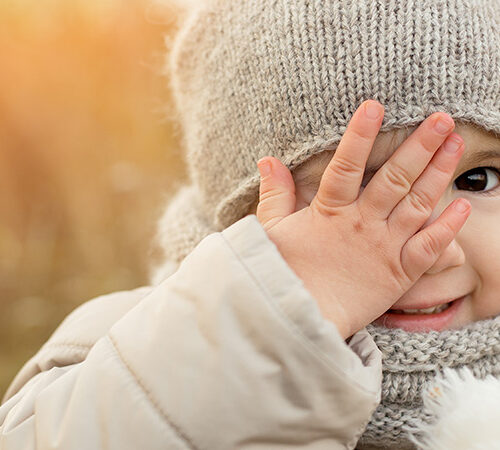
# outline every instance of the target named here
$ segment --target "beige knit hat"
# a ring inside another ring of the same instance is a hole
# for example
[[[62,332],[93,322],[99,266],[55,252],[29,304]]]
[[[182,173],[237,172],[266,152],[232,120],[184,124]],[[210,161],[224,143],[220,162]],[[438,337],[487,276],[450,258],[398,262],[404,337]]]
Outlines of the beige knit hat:
[[[500,136],[500,0],[266,0],[204,0],[204,4],[188,18],[175,40],[169,60],[173,93],[183,128],[190,184],[182,188],[170,203],[159,224],[159,237],[165,252],[165,261],[153,274],[154,284],[170,274],[190,251],[208,234],[225,228],[245,215],[258,196],[259,177],[256,162],[265,155],[276,156],[292,170],[317,152],[338,144],[355,110],[365,99],[374,98],[385,106],[385,114],[381,131],[419,124],[434,111],[445,111],[458,121],[470,122]],[[384,381],[382,402],[360,441],[366,446],[390,444],[402,450],[408,442],[403,437],[403,430],[425,415],[420,406],[416,390],[441,367],[454,363],[469,366],[477,375],[500,374],[500,317],[443,334],[418,334],[368,327],[384,356]],[[431,359],[426,366],[412,364],[414,355],[437,355],[444,346],[449,359]],[[488,342],[478,350],[476,340],[481,334]],[[459,357],[465,351],[466,361]]]
[[[385,106],[385,115],[381,131],[418,124],[435,111],[445,111],[455,119],[474,123],[500,135],[500,4],[498,0],[297,0],[204,0],[187,20],[175,39],[168,63],[175,102],[183,129],[187,163],[192,184],[180,191],[163,218],[160,228],[160,237],[168,258],[179,263],[206,234],[225,228],[245,215],[258,196],[259,177],[255,161],[266,155],[275,156],[292,169],[327,146],[338,144],[353,113],[364,100],[373,97]],[[160,268],[156,279],[166,275]]]

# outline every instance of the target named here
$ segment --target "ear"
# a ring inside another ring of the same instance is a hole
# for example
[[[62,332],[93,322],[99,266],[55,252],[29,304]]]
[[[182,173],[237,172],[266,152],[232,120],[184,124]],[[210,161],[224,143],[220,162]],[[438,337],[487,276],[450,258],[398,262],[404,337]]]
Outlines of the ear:
[[[443,374],[423,394],[424,409],[435,418],[433,423],[423,423],[417,426],[417,429],[412,431],[412,441],[420,450],[435,450],[440,449],[469,450],[489,448],[498,448],[500,437],[500,380],[490,375],[482,380],[475,378],[470,370],[466,368],[455,370],[445,368]]]

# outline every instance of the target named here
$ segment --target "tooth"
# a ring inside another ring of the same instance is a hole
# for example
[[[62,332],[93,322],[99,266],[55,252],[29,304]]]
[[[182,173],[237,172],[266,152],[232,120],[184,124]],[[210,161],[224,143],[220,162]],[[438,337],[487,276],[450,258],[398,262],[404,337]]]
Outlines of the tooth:
[[[435,311],[440,307],[432,307],[424,309],[422,309],[417,310],[421,313],[427,314]]]
[[[442,304],[444,305],[440,305],[433,307],[422,309],[415,309],[395,310],[391,310],[398,313],[407,314],[427,314],[438,313],[443,311],[449,307],[449,304]]]

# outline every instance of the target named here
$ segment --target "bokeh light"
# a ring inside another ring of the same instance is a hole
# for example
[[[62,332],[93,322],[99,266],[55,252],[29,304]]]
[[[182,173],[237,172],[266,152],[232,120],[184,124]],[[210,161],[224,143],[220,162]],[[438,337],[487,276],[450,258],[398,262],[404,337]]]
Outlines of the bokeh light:
[[[160,257],[152,244],[157,219],[170,195],[186,177],[181,151],[178,126],[172,121],[167,79],[162,74],[166,49],[165,40],[174,33],[177,21],[176,10],[162,4],[136,0],[41,0],[3,0],[0,4],[0,314],[0,398],[20,366],[40,348],[64,317],[79,304],[101,294],[138,287],[147,283],[150,264]]]

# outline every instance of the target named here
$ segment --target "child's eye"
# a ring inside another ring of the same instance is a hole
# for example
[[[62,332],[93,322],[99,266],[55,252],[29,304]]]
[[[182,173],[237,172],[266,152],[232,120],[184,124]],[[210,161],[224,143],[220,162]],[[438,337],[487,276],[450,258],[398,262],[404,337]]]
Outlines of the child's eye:
[[[490,191],[496,188],[500,183],[500,170],[495,167],[479,167],[467,171],[458,177],[453,184],[453,189],[457,189],[477,192],[481,194],[490,194]]]

